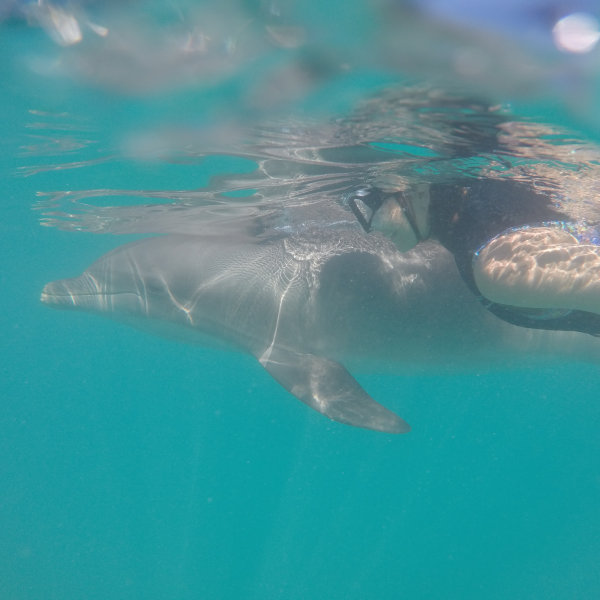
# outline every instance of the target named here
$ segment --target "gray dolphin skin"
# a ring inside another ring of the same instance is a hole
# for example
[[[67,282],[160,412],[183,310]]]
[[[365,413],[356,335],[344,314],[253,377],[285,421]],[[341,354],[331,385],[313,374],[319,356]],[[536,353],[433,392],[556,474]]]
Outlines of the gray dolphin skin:
[[[185,235],[163,235],[124,245],[103,256],[78,277],[47,283],[40,300],[56,307],[102,313],[143,328],[198,343],[212,340],[250,354],[292,395],[334,421],[383,432],[402,433],[410,429],[406,422],[371,398],[341,363],[363,364],[372,360],[393,365],[395,372],[417,373],[432,369],[451,370],[498,363],[504,366],[521,365],[527,356],[532,362],[565,355],[590,360],[598,356],[598,341],[582,334],[524,329],[507,324],[485,310],[460,279],[451,256],[438,244],[427,242],[409,252],[399,253],[386,239],[348,229],[317,231],[253,242]]]

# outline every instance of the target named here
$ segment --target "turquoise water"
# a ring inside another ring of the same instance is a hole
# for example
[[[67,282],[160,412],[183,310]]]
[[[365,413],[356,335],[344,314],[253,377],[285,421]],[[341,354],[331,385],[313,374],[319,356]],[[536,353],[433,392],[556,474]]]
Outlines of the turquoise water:
[[[75,81],[37,74],[22,61],[35,50],[44,54],[53,45],[41,30],[12,22],[0,30],[3,128],[1,166],[5,215],[0,224],[2,358],[0,436],[0,596],[1,600],[256,598],[397,599],[588,599],[600,596],[599,376],[597,365],[564,364],[519,371],[484,371],[470,375],[401,376],[359,373],[357,377],[370,394],[400,412],[414,428],[407,436],[389,436],[332,423],[293,399],[248,356],[188,346],[142,333],[91,315],[52,311],[38,302],[45,282],[78,273],[101,254],[124,242],[124,236],[88,234],[41,227],[34,207],[37,191],[97,189],[191,189],[206,185],[210,174],[230,170],[233,163],[222,157],[191,163],[122,158],[77,169],[46,170],[25,178],[19,167],[68,162],[61,152],[49,156],[20,148],[31,142],[32,123],[45,123],[56,139],[61,138],[61,117],[31,114],[69,112],[68,123],[78,123],[75,138],[96,140],[74,154],[87,160],[122,150],[122,133],[186,118],[194,110],[211,112],[232,92],[227,82],[215,92],[130,96]],[[367,70],[352,82],[349,98],[360,96],[392,76]]]

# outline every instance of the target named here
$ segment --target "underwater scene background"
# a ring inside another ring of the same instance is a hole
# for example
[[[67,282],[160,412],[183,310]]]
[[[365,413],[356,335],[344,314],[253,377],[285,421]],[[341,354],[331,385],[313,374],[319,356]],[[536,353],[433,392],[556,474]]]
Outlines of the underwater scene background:
[[[0,596],[1,600],[255,598],[369,598],[588,599],[600,596],[599,365],[565,360],[528,367],[475,368],[472,372],[398,373],[369,364],[353,373],[368,392],[412,423],[409,435],[392,436],[333,423],[295,400],[248,355],[161,339],[88,314],[51,311],[38,301],[45,282],[78,274],[100,255],[129,240],[169,231],[236,232],[258,215],[280,232],[328,217],[327,207],[366,185],[392,176],[408,181],[445,181],[455,176],[528,179],[596,224],[600,130],[600,51],[596,3],[520,2],[362,2],[180,2],[3,2],[0,6],[1,155],[4,218],[0,221],[2,361],[0,431]],[[497,154],[465,122],[503,130],[505,152]]]

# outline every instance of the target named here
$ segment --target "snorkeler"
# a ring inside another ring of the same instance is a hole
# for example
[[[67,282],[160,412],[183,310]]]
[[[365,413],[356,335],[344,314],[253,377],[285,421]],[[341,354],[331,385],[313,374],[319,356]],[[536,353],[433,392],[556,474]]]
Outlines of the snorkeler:
[[[445,184],[419,185],[407,190],[395,190],[384,186],[365,190],[347,202],[365,231],[377,230],[391,239],[399,250],[406,251],[425,239],[434,238],[453,254],[458,269],[466,284],[488,310],[505,321],[524,327],[582,332],[600,336],[600,248],[592,230],[570,221],[569,216],[557,210],[548,197],[520,182],[505,180],[471,180]]]

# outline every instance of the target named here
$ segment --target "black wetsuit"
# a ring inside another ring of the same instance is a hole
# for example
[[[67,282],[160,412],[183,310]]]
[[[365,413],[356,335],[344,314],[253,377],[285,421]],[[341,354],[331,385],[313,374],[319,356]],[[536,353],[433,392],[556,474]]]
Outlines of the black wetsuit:
[[[584,332],[594,335],[600,335],[600,315],[577,310],[551,311],[540,309],[525,309],[491,302],[482,296],[476,285],[473,273],[473,261],[476,253],[494,237],[510,229],[537,225],[550,222],[569,222],[569,217],[555,208],[547,196],[535,192],[531,187],[518,182],[506,180],[465,180],[464,184],[433,184],[430,188],[429,215],[432,235],[453,254],[459,271],[466,284],[481,301],[488,310],[500,318],[515,325],[533,328]]]

